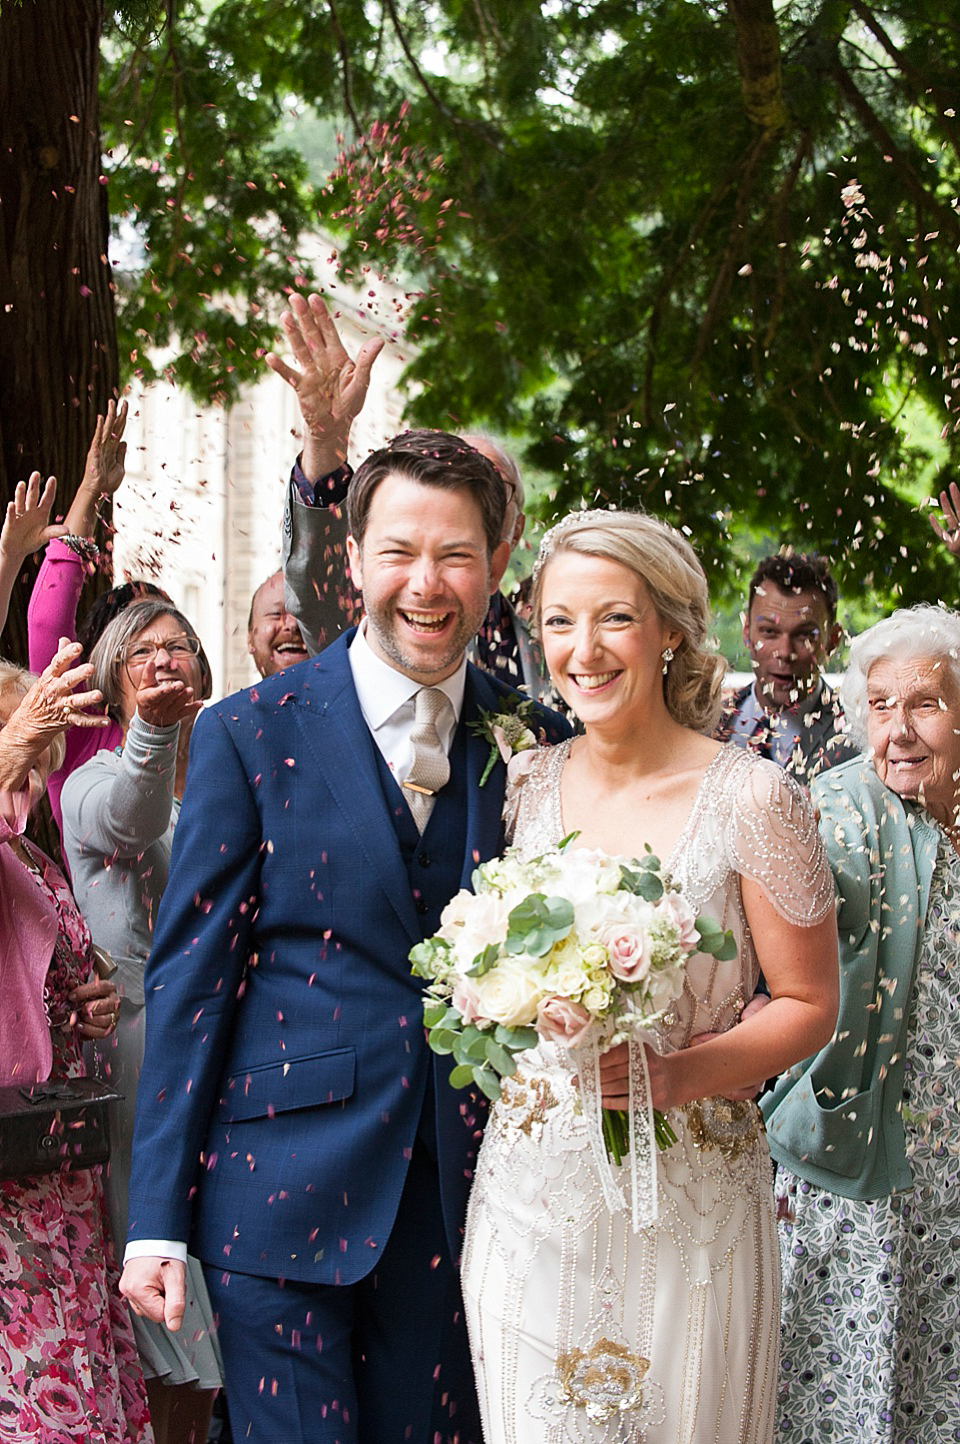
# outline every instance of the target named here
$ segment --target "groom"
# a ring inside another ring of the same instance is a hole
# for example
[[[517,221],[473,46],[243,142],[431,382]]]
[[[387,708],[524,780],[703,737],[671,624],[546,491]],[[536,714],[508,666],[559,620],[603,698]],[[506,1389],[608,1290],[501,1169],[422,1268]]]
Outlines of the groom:
[[[195,727],[189,780],[147,978],[147,1051],[140,1082],[130,1202],[130,1238],[121,1288],[137,1311],[176,1327],[182,1314],[186,1244],[202,1260],[219,1327],[234,1437],[257,1444],[306,1439],[323,1444],[480,1444],[456,1264],[483,1115],[477,1099],[449,1086],[449,1063],[426,1048],[419,983],[409,973],[409,948],[436,930],[445,903],[500,846],[505,766],[479,785],[490,747],[470,725],[511,706],[517,695],[464,660],[510,555],[502,534],[505,488],[491,463],[455,436],[414,431],[372,455],[358,470],[348,494],[350,568],[364,599],[365,621],[319,656],[207,710]],[[561,718],[537,708],[537,722],[554,741],[567,729]]]

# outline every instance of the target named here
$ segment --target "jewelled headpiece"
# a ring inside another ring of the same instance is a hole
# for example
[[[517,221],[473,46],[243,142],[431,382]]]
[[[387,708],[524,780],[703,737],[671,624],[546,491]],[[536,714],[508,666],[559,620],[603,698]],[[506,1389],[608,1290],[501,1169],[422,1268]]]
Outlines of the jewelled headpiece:
[[[586,509],[577,512],[573,512],[564,517],[546,532],[542,538],[532,573],[532,583],[534,587],[546,563],[556,550],[558,542],[565,533],[580,527],[608,522],[619,514],[613,509]]]

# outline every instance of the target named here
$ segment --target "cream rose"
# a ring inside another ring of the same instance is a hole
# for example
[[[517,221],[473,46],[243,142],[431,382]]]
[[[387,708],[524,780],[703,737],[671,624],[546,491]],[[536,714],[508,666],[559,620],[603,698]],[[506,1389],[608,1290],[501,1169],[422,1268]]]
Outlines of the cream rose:
[[[507,958],[479,979],[471,979],[476,991],[477,1005],[484,1018],[507,1027],[522,1027],[533,1023],[537,1016],[538,1005],[544,993],[544,980],[534,972]]]

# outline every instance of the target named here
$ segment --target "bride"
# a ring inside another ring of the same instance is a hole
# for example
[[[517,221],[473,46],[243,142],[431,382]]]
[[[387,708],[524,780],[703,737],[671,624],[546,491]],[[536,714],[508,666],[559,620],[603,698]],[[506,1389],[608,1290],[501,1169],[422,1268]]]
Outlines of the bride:
[[[831,1036],[837,1015],[837,936],[831,879],[812,810],[797,785],[772,763],[709,738],[719,710],[722,662],[704,646],[710,617],[706,579],[692,549],[677,532],[644,514],[592,511],[569,517],[544,538],[534,583],[534,611],[554,686],[583,722],[585,736],[514,759],[508,796],[508,836],[530,857],[576,831],[575,846],[640,857],[648,845],[669,869],[698,913],[708,913],[736,935],[737,958],[725,963],[699,953],[690,958],[684,990],[646,1054],[653,1106],[667,1113],[678,1142],[657,1155],[658,1216],[634,1233],[629,1209],[608,1208],[577,1084],[577,1052],[546,1043],[524,1055],[489,1117],[471,1198],[463,1265],[463,1286],[487,1444],[745,1444],[773,1439],[779,1344],[780,1281],[770,1159],[758,1110],[750,1098],[762,1080],[817,1051]],[[611,1049],[600,1064],[603,1101],[610,1108],[630,1107],[630,1047]],[[740,1020],[763,971],[772,1000]],[[628,1194],[627,1165],[615,1171]]]

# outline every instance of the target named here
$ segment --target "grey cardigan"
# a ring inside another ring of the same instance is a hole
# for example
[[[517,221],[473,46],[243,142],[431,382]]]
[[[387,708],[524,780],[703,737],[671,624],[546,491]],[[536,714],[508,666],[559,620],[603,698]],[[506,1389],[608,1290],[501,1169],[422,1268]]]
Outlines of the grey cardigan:
[[[109,951],[118,965],[117,982],[131,1006],[144,1004],[144,970],[152,945],[157,909],[167,883],[174,827],[179,809],[174,794],[179,724],[157,729],[134,715],[122,751],[101,750],[67,779],[63,789],[63,840],[77,902],[87,921],[95,942]]]

